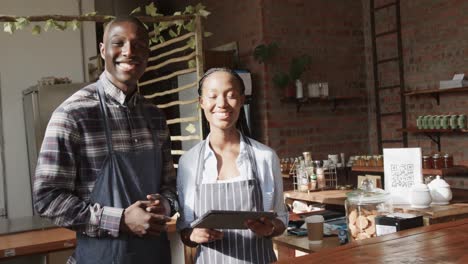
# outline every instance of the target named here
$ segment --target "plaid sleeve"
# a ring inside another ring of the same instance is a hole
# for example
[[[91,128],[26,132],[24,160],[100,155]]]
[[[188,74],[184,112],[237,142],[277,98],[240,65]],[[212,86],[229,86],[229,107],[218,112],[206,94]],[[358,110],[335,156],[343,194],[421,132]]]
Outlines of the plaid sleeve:
[[[86,235],[93,237],[104,235],[116,235],[115,224],[107,224],[118,220],[109,220],[119,213],[108,210],[104,210],[99,204],[90,205],[87,197],[80,197],[76,194],[77,170],[77,166],[79,158],[81,138],[75,121],[73,117],[62,109],[60,109],[54,112],[47,128],[39,156],[35,176],[33,191],[35,209],[41,216],[49,218],[57,225],[69,228]],[[109,230],[109,232],[100,232],[100,227],[105,231]],[[100,218],[105,216],[104,221]]]

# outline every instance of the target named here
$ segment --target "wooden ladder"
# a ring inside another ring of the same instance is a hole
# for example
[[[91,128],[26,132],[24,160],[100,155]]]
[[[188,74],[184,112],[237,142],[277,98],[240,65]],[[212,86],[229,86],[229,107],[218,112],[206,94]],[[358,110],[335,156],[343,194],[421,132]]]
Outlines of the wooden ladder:
[[[392,129],[392,134],[397,132],[397,128],[406,128],[406,105],[404,93],[405,86],[404,77],[401,30],[400,11],[400,0],[376,7],[374,5],[375,0],[370,0],[370,11],[373,57],[374,87],[376,114],[376,125],[378,145],[378,150],[381,154],[383,147],[408,147],[407,132],[400,132],[402,137],[389,137],[383,138],[382,132],[383,126],[383,121],[400,119],[401,124],[396,125],[400,127],[389,127],[389,124],[396,122],[388,122],[386,129]],[[395,21],[394,28],[389,30],[377,33],[375,20],[377,12],[391,12],[391,8],[395,10]],[[387,84],[383,83],[380,69],[393,63],[398,68],[394,75],[398,74],[398,82]],[[396,50],[396,56],[385,58],[378,58],[378,44],[386,40],[392,40]],[[399,97],[398,103],[396,108],[392,100],[381,101],[381,93],[387,93],[387,98],[395,98]],[[397,109],[387,110],[392,107]]]

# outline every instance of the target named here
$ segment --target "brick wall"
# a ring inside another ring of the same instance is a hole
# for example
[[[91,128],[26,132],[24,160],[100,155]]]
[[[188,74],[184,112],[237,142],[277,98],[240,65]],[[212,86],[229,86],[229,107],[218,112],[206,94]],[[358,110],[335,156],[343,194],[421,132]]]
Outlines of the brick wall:
[[[240,58],[243,65],[252,72],[254,79],[253,125],[255,137],[276,150],[280,157],[300,155],[304,151],[311,151],[314,158],[321,159],[330,153],[344,152],[348,155],[368,152],[368,115],[365,85],[364,46],[362,28],[362,7],[360,1],[328,1],[324,0],[302,1],[294,0],[280,1],[268,0],[246,1],[221,1],[209,0],[203,2],[212,13],[205,24],[205,29],[215,34],[205,40],[206,48],[212,48],[231,41],[238,41]],[[361,95],[362,99],[338,101],[334,111],[333,102],[324,101],[302,106],[299,112],[296,111],[296,105],[292,103],[282,103],[283,92],[272,85],[272,76],[279,71],[288,71],[291,58],[305,53],[312,57],[312,67],[300,78],[305,85],[310,82],[328,81],[330,95],[335,96]],[[258,44],[276,42],[280,45],[280,53],[270,65],[259,64],[253,60],[252,51]]]
[[[438,88],[439,81],[451,79],[454,73],[468,73],[468,47],[467,43],[468,27],[468,20],[466,16],[468,9],[468,1],[451,0],[441,1],[417,0],[406,0],[401,2],[402,37],[404,62],[405,90],[417,90]],[[468,114],[468,93],[441,95],[439,106],[430,96],[406,97],[407,115],[407,126],[415,126],[415,121],[418,115],[461,113]],[[468,160],[468,138],[466,134],[444,134],[441,139],[442,152],[454,153],[455,164]],[[370,30],[368,0],[363,0],[364,12],[363,11],[366,49],[366,72],[369,77],[366,83],[369,90],[373,87],[373,75],[371,61]],[[418,134],[408,134],[409,146],[422,148],[424,153],[429,153],[437,151],[437,146],[426,136]],[[377,31],[390,29],[393,22],[393,18],[390,11],[377,14]],[[392,56],[393,50],[391,43],[392,39],[387,39],[379,49],[379,58]],[[387,84],[395,80],[395,67],[387,67],[380,75]],[[369,132],[371,148],[376,150],[375,129],[375,121],[373,113],[370,117],[370,128]],[[386,136],[399,137],[398,133],[393,133],[396,126],[389,121],[384,124]],[[395,100],[394,96],[385,94],[381,100]],[[371,94],[372,103],[369,108],[374,111],[373,95]],[[376,6],[390,1],[376,1]]]
[[[367,152],[368,143],[366,90],[365,89],[364,45],[362,27],[362,4],[358,1],[328,1],[324,0],[304,1],[291,0],[287,1],[278,1],[270,0],[265,2],[264,20],[265,42],[278,42],[280,49],[280,55],[267,70],[265,78],[269,81],[277,71],[287,71],[292,57],[308,53],[312,58],[312,66],[301,78],[304,86],[310,82],[328,82],[330,96],[337,96],[361,95],[361,100],[351,100],[339,101],[334,112],[332,102],[325,101],[304,105],[297,113],[295,105],[281,102],[283,92],[276,87],[272,87],[271,83],[262,89],[267,89],[268,111],[268,143],[282,156],[300,155],[304,151],[311,151],[314,159],[324,159],[327,154],[344,152],[348,155]]]

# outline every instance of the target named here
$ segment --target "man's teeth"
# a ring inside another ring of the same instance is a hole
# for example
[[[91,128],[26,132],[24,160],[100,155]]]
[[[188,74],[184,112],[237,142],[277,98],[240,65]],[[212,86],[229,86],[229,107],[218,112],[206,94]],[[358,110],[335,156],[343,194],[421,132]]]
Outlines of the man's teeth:
[[[119,67],[123,69],[124,70],[131,70],[135,68],[135,65],[134,64],[124,63],[119,63]]]

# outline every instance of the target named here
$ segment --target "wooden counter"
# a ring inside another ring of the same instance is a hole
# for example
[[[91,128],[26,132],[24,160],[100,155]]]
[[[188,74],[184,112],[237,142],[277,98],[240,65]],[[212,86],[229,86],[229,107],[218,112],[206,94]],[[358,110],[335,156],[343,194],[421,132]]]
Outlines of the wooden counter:
[[[55,227],[57,228],[52,228],[41,230],[28,231],[4,235],[0,235],[0,260],[12,257],[36,254],[43,254],[59,250],[72,249],[76,246],[76,235],[74,231],[64,228]],[[168,223],[168,232],[175,232],[176,228],[175,223],[175,218],[172,221]]]
[[[301,257],[280,260],[278,263],[290,264],[299,263],[468,263],[468,218],[456,221],[450,222],[411,229],[383,236],[352,242],[346,245],[324,250]]]
[[[343,206],[346,199],[346,194],[352,190],[328,190],[326,191],[319,191],[306,193],[297,191],[288,191],[284,192],[284,196],[286,199],[306,201],[307,202],[320,203],[324,204],[339,205]]]
[[[419,209],[413,208],[409,205],[393,205],[395,212],[402,212],[416,214],[424,216],[424,224],[427,225],[451,221],[466,218],[468,217],[468,203],[453,203],[446,205],[433,205],[425,209]],[[349,190],[330,190],[328,191],[322,191],[306,193],[295,191],[288,191],[284,192],[284,196],[287,201],[298,200],[313,203],[319,203],[337,205],[343,206],[346,199],[346,193],[351,191]]]
[[[413,208],[409,205],[394,205],[394,211],[397,212],[411,213],[414,214],[423,215],[424,219],[424,225],[429,225],[457,220],[459,219],[468,218],[468,203],[452,203],[454,204],[442,205],[433,205],[428,208],[422,209]]]
[[[278,254],[278,259],[281,260],[286,258],[295,256],[295,249],[307,253],[312,253],[320,251],[324,249],[336,247],[340,245],[339,240],[337,236],[329,237],[324,237],[322,244],[310,244],[307,236],[298,237],[298,236],[288,234],[286,230],[283,235],[279,236],[273,238],[273,242]]]
[[[17,233],[9,235],[4,235],[0,236],[0,259],[18,256],[47,253],[49,252],[67,249],[74,248],[76,244],[76,236],[75,232],[64,228],[53,228],[49,229]]]

